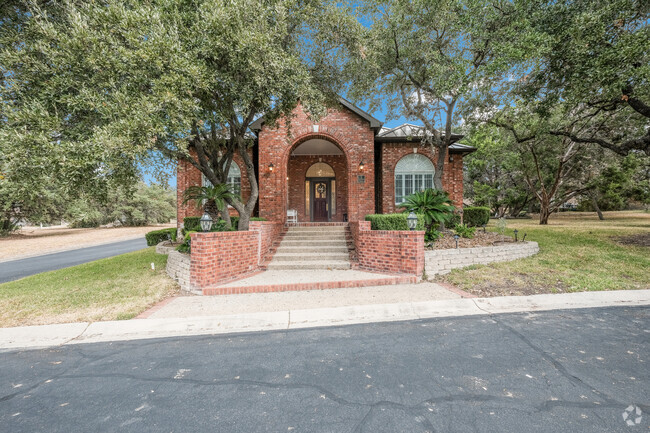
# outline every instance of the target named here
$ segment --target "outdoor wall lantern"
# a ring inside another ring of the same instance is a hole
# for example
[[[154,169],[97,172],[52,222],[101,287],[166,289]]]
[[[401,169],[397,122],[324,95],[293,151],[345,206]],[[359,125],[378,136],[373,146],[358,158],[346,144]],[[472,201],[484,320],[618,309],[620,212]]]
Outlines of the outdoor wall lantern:
[[[203,232],[207,232],[210,231],[213,221],[209,214],[206,211],[200,219],[200,225]]]
[[[448,159],[450,163],[453,163],[454,159],[452,154],[450,154]]]
[[[413,211],[411,211],[408,216],[407,219],[407,223],[409,230],[413,231],[416,227],[418,219],[416,215]]]
[[[270,163],[268,167],[269,171],[272,172],[273,172],[274,165],[272,164],[274,163]]]
[[[458,244],[460,236],[456,234],[455,236],[454,234],[454,238],[456,243],[456,249],[460,248],[459,247]]]
[[[516,243],[518,240],[518,230],[516,229],[514,229],[515,241]]]
[[[363,162],[365,161],[361,161],[359,165],[359,170],[362,171],[363,171],[365,163]]]

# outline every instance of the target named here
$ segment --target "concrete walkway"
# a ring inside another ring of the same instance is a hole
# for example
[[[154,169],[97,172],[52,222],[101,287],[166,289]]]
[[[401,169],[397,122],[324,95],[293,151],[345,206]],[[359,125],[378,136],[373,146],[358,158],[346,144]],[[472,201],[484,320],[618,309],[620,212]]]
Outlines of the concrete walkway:
[[[48,347],[70,344],[91,343],[111,341],[159,338],[177,336],[204,335],[344,325],[364,323],[399,321],[452,316],[487,315],[504,313],[617,306],[633,306],[650,305],[650,290],[587,292],[564,294],[539,295],[519,297],[479,298],[457,298],[436,300],[356,305],[304,309],[274,310],[268,307],[270,303],[260,305],[260,311],[250,312],[255,302],[242,302],[241,306],[235,308],[232,304],[221,312],[215,298],[201,298],[207,300],[199,309],[189,301],[179,301],[186,309],[179,308],[178,317],[153,318],[138,320],[64,324],[0,329],[0,350],[9,350]],[[283,294],[275,293],[271,299],[280,299]],[[160,311],[161,317],[172,313],[165,313],[163,307]],[[284,305],[289,308],[296,304],[288,302]],[[244,312],[232,314],[238,308]],[[317,307],[318,301],[311,305]]]

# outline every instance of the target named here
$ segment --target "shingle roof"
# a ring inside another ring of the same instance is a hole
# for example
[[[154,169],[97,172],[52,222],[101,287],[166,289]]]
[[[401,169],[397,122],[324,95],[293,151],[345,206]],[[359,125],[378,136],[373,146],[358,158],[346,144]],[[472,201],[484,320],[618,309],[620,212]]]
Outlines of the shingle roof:
[[[412,142],[417,141],[423,137],[425,133],[425,129],[423,126],[406,123],[393,128],[381,128],[375,139],[378,142]],[[467,153],[474,152],[476,148],[456,142],[464,137],[464,135],[451,133],[452,144],[448,148],[455,153]]]
[[[382,127],[383,123],[368,113],[353,104],[342,97],[337,98],[341,104],[345,107],[359,116],[370,123],[370,128],[376,130]],[[250,129],[255,132],[257,132],[261,129],[264,122],[264,116],[257,119],[250,125]]]

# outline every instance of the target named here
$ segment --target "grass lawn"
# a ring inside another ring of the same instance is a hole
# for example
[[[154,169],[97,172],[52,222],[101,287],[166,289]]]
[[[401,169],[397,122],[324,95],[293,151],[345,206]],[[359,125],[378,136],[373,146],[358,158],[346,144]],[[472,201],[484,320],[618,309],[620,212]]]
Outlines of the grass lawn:
[[[456,270],[445,276],[438,276],[436,280],[450,283],[478,296],[527,295],[539,293],[557,293],[583,291],[634,289],[650,289],[650,249],[647,245],[650,240],[650,212],[605,212],[605,221],[599,221],[594,213],[567,212],[552,216],[547,226],[540,226],[537,220],[508,220],[506,234],[512,235],[514,229],[519,229],[519,239],[527,232],[527,240],[539,242],[540,253],[531,257],[514,261],[483,266],[478,265]],[[646,246],[632,245],[628,241],[637,242],[644,240]],[[496,230],[496,221],[492,220],[489,226],[491,230]]]
[[[142,250],[55,271],[35,275],[16,281],[0,284],[0,327],[5,327],[86,321],[118,320],[133,318],[153,304],[178,291],[177,286],[165,273],[167,255],[155,254],[155,247]],[[151,269],[151,262],[155,263],[155,271]]]

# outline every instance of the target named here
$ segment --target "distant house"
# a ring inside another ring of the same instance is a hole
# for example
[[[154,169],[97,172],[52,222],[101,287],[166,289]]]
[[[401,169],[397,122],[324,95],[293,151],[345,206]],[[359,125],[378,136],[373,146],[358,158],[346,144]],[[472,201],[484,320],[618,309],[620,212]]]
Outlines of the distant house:
[[[281,121],[276,129],[266,125],[262,117],[250,126],[254,134],[254,145],[250,150],[259,182],[259,196],[256,214],[270,221],[285,222],[289,210],[297,212],[298,222],[338,222],[363,220],[366,214],[395,212],[407,196],[417,191],[433,187],[435,156],[428,145],[421,145],[423,127],[406,124],[391,129],[383,128],[380,121],[341,97],[338,109],[332,109],[316,123],[311,122],[300,106],[296,108],[289,135],[285,124]],[[454,133],[443,173],[443,187],[450,195],[455,205],[462,206],[463,194],[463,157],[476,149],[457,143],[463,137]],[[190,204],[182,205],[182,192],[190,186],[205,183],[201,173],[187,162],[180,161],[178,168],[178,222],[180,226],[185,216],[197,216],[201,213]],[[236,154],[228,176],[228,183],[245,198],[251,193],[240,157]]]

